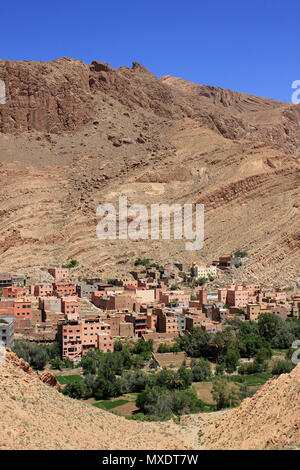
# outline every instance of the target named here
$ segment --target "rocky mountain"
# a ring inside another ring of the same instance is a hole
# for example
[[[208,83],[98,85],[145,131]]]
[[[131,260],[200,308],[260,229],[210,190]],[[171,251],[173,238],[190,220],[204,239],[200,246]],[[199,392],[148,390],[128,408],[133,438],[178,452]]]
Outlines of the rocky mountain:
[[[215,87],[199,85],[168,75],[159,79],[139,64],[116,69],[95,60],[90,66],[74,59],[63,58],[48,62],[12,62],[0,60],[0,79],[6,84],[6,104],[0,104],[0,256],[1,270],[27,271],[38,280],[43,278],[41,267],[77,259],[80,263],[73,276],[99,274],[110,276],[127,271],[136,257],[147,257],[166,264],[175,259],[211,262],[219,256],[230,251],[245,250],[248,256],[242,268],[232,270],[232,280],[241,278],[286,286],[299,285],[300,219],[299,215],[300,195],[299,159],[300,151],[300,107]],[[203,203],[205,207],[205,242],[202,251],[185,251],[185,240],[99,240],[96,235],[96,208],[100,203],[109,202],[117,205],[119,195],[127,196],[129,205],[136,203]]]

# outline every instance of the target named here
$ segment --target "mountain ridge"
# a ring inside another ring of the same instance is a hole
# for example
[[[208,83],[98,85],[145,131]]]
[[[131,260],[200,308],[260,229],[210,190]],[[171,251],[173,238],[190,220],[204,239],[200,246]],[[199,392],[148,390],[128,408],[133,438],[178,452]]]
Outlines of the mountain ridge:
[[[7,102],[0,106],[0,176],[2,184],[0,192],[1,270],[24,270],[37,279],[43,277],[42,267],[52,264],[63,264],[74,257],[80,264],[74,271],[75,275],[101,274],[109,276],[128,272],[135,257],[149,257],[166,265],[170,259],[210,262],[225,253],[242,249],[248,252],[248,258],[239,270],[235,269],[223,280],[245,279],[287,286],[299,284],[299,259],[300,238],[299,205],[300,106],[193,83],[169,76],[157,78],[136,61],[131,68],[125,67],[114,68],[105,63],[94,60],[90,66],[74,59],[64,58],[48,62],[18,62],[0,61],[0,79],[6,82]],[[200,252],[185,252],[183,241],[99,241],[96,236],[96,207],[102,201],[116,203],[119,194],[127,195],[129,202],[160,203],[204,203],[206,207],[205,246]]]

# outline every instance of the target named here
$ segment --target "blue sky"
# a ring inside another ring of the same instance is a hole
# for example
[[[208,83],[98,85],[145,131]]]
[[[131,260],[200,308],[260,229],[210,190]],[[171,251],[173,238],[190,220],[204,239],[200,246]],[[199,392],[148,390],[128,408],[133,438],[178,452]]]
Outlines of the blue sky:
[[[294,80],[300,80],[300,0],[205,0],[155,0],[141,1],[132,0],[114,1],[91,0],[78,2],[66,0],[54,1],[17,0],[13,2],[0,2],[0,58],[7,60],[50,60],[64,56],[76,58],[89,63],[93,60],[104,61],[115,67],[130,66],[133,61],[140,62],[157,76],[169,74],[202,84],[212,85],[291,102],[291,85]]]

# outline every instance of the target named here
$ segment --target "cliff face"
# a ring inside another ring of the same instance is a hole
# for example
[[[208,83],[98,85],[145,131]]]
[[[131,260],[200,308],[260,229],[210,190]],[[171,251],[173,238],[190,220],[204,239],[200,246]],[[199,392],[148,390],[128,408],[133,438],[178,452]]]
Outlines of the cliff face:
[[[42,62],[38,63],[30,62],[16,62],[0,61],[0,76],[6,86],[6,104],[0,107],[0,133],[18,133],[30,131],[38,131],[55,133],[66,130],[73,131],[88,123],[92,118],[94,110],[89,85],[89,67],[84,63],[67,59],[59,59],[50,63]]]
[[[198,85],[168,76],[158,79],[140,64],[116,69],[95,60],[90,66],[79,61],[63,58],[48,63],[0,61],[0,79],[6,82],[7,103],[0,105],[0,230],[1,270],[26,270],[40,279],[42,266],[63,263],[74,257],[80,263],[74,275],[101,274],[110,276],[127,271],[136,257],[147,257],[166,264],[171,259],[210,262],[222,254],[240,249],[246,250],[249,255],[243,267],[233,272],[232,277],[291,285],[299,283],[299,204],[300,107],[213,87]],[[96,236],[96,207],[102,202],[118,203],[118,194],[128,195],[128,203],[205,203],[205,245],[200,252],[186,252],[184,241],[100,241]]]

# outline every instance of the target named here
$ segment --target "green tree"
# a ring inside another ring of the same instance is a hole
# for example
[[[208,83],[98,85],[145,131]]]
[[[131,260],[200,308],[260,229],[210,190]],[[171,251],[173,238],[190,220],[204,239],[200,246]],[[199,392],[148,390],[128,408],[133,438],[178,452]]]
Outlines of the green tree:
[[[265,314],[260,314],[258,322],[259,331],[260,335],[264,337],[268,342],[271,342],[274,337],[275,337],[280,326],[282,325],[283,321],[282,319],[275,315],[270,313],[263,313]]]
[[[220,375],[213,383],[213,389],[212,394],[215,401],[217,409],[226,408],[236,406],[239,402],[238,392],[236,386],[232,383],[228,382],[226,378]]]
[[[278,359],[274,359],[271,365],[271,373],[277,375],[285,373],[288,373],[295,367],[291,360],[285,359],[282,360]]]
[[[199,362],[194,366],[191,368],[193,382],[199,382],[208,380],[212,377],[212,373],[210,363],[205,359],[201,358]]]
[[[240,355],[238,349],[230,348],[229,348],[226,353],[225,358],[225,363],[226,371],[229,373],[231,373],[235,371],[237,367],[239,361]]]
[[[64,387],[63,392],[63,394],[75,399],[79,399],[83,397],[84,395],[84,387],[82,383],[83,382],[75,382],[77,383],[68,384]]]

